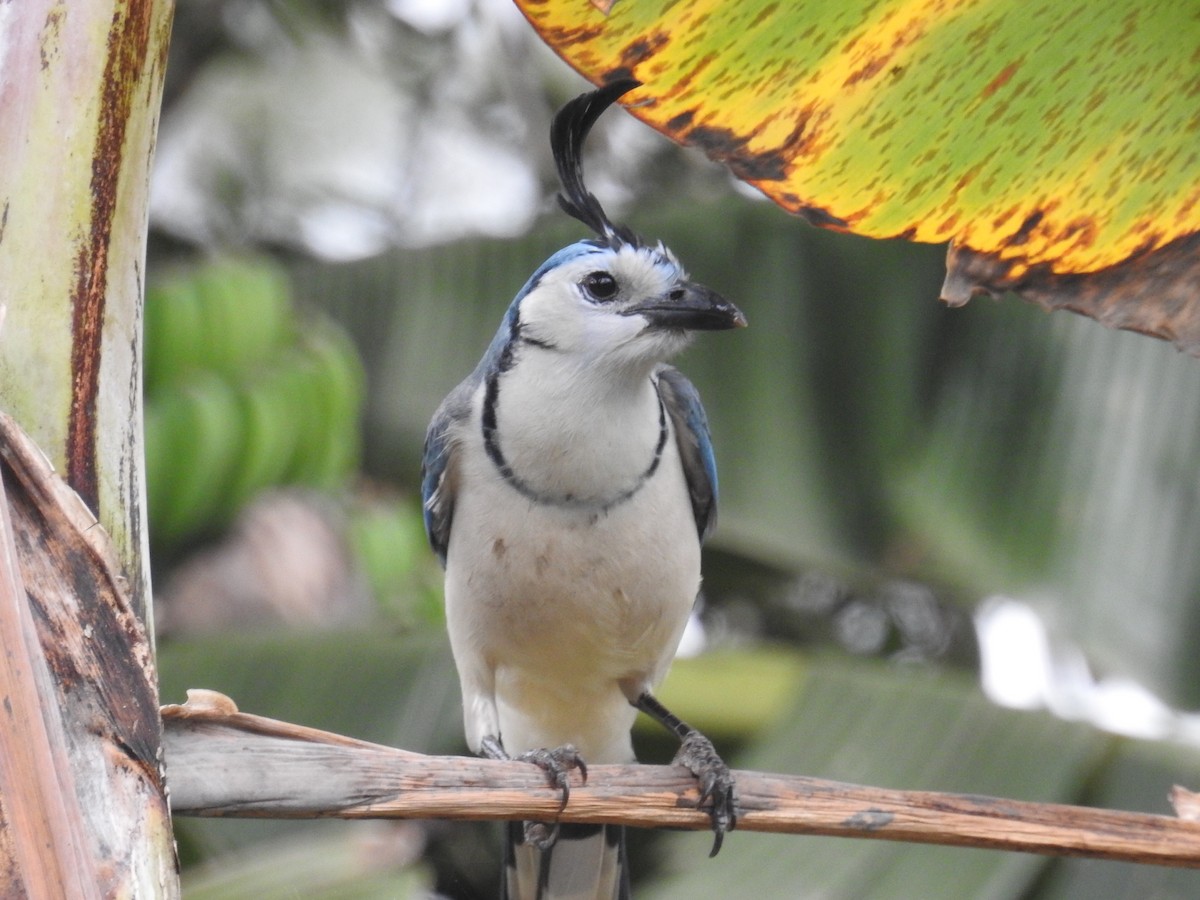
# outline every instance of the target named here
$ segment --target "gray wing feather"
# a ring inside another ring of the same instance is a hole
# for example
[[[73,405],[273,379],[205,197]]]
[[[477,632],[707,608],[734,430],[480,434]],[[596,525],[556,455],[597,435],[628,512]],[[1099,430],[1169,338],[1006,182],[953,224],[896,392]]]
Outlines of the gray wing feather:
[[[703,540],[711,533],[716,523],[718,492],[716,464],[706,415],[695,387],[681,372],[670,366],[661,366],[658,371],[658,389],[674,428],[699,536]]]
[[[444,568],[452,523],[456,490],[455,463],[458,447],[456,436],[459,427],[470,415],[471,399],[479,379],[473,377],[465,381],[449,394],[438,408],[427,431],[423,452],[421,486],[424,524],[430,544]]]

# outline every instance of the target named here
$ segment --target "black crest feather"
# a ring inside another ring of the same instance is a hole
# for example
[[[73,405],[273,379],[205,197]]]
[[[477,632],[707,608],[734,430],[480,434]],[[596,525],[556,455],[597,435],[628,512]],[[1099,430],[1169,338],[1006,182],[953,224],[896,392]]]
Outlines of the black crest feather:
[[[641,84],[633,79],[619,79],[591,92],[585,93],[564,105],[554,118],[551,130],[551,145],[562,188],[558,198],[560,205],[566,213],[584,223],[614,248],[622,244],[638,244],[637,238],[628,228],[611,222],[598,200],[585,186],[582,165],[582,146],[590,130],[602,113],[620,97]]]

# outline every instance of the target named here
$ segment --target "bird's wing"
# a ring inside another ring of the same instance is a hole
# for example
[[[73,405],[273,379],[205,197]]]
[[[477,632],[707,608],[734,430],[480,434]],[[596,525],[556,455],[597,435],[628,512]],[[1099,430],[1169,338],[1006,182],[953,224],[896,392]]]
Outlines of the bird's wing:
[[[456,490],[455,461],[458,451],[457,431],[470,414],[472,395],[476,384],[474,379],[469,379],[450,393],[438,408],[427,430],[423,453],[421,486],[424,522],[430,545],[441,562],[445,566],[453,516]]]
[[[517,334],[519,302],[536,284],[543,271],[556,259],[557,254],[532,276],[513,301],[484,355],[472,373],[445,398],[436,411],[427,430],[422,461],[422,497],[424,521],[429,542],[444,568],[449,541],[457,486],[455,464],[458,451],[459,432],[470,417],[475,393],[490,374],[505,366],[506,354]],[[581,242],[571,249],[584,247]]]
[[[663,365],[658,370],[658,389],[666,410],[671,418],[687,483],[696,524],[701,540],[705,539],[715,526],[718,494],[716,464],[706,416],[697,391],[688,379],[674,367]]]

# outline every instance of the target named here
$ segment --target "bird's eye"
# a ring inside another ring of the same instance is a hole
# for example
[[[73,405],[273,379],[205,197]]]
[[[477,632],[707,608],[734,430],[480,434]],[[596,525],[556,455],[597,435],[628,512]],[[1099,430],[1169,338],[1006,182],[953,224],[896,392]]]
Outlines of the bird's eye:
[[[618,290],[617,280],[606,271],[594,271],[585,276],[581,283],[582,288],[591,299],[602,302],[609,301],[616,297]]]

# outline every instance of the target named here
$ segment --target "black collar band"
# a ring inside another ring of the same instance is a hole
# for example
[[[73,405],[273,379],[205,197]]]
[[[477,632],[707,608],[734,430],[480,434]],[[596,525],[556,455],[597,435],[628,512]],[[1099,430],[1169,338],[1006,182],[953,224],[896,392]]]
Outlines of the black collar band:
[[[665,448],[669,430],[665,407],[660,393],[656,389],[659,411],[659,435],[650,463],[629,488],[609,497],[581,497],[571,493],[559,494],[548,494],[536,490],[514,472],[500,447],[497,423],[497,408],[499,393],[499,381],[502,371],[497,370],[487,378],[481,423],[485,449],[490,459],[506,482],[521,495],[538,504],[570,509],[589,510],[605,513],[632,498],[657,471]]]

